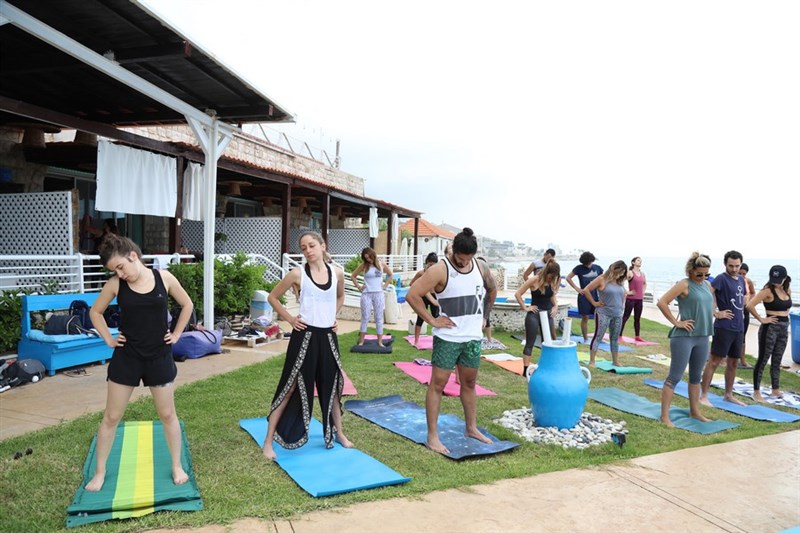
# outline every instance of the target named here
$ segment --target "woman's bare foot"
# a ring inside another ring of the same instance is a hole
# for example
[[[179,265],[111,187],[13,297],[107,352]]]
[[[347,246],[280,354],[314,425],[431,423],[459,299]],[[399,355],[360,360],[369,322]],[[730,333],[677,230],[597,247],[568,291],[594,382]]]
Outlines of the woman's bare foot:
[[[759,391],[755,391],[753,395],[753,399],[758,402],[765,402],[765,400],[762,395]]]
[[[771,394],[769,396],[772,398],[781,398],[783,395],[781,391],[779,390],[772,390]]]
[[[668,418],[664,419],[663,417],[660,419],[663,424],[668,427],[673,428],[675,427],[673,422]]]
[[[708,422],[711,420],[699,413],[690,414],[690,417],[699,421],[704,422]]]
[[[383,348],[384,346],[385,345],[380,342],[377,343],[378,347]]]
[[[102,489],[104,482],[105,473],[98,473],[96,472],[94,476],[85,487],[86,491],[97,492]]]
[[[337,432],[336,440],[340,443],[342,447],[347,448],[353,448],[354,446],[352,442],[341,432]]]
[[[177,469],[173,469],[172,475],[174,484],[179,485],[185,484],[189,478],[188,474],[184,471],[182,467],[178,467]]]
[[[262,449],[263,454],[267,459],[271,461],[275,461],[277,457],[272,445],[272,443],[265,443]]]
[[[493,441],[476,429],[474,430],[468,430],[464,433],[466,437],[473,438],[487,444],[491,444]]]
[[[431,439],[429,438],[426,443],[426,447],[435,452],[443,454],[448,454],[449,450],[442,444],[438,437]]]
[[[727,394],[724,396],[724,400],[741,406],[746,406],[746,404],[736,398],[731,394]]]
[[[708,407],[713,407],[713,406],[707,396],[701,396],[699,399],[700,404],[704,405]]]

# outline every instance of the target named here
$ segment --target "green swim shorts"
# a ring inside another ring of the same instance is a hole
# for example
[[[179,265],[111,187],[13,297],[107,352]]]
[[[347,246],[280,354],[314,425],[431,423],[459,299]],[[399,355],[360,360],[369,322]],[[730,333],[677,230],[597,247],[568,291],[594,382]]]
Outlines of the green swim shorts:
[[[432,364],[442,369],[453,370],[457,364],[469,368],[478,368],[480,363],[481,345],[481,341],[477,340],[462,342],[453,342],[444,340],[438,337],[434,336],[433,341],[433,347]]]

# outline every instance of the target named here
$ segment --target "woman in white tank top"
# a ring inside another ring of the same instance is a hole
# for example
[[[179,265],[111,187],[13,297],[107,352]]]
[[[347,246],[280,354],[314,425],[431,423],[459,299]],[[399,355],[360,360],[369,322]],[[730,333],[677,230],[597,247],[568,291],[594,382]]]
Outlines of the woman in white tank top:
[[[385,295],[384,290],[391,281],[393,273],[390,267],[378,259],[374,249],[367,247],[361,251],[362,262],[351,275],[352,281],[362,294],[360,304],[362,312],[358,345],[363,345],[371,312],[374,310],[374,317],[376,325],[378,346],[383,346],[383,324],[385,305]],[[363,273],[363,284],[359,282],[357,276]],[[387,275],[385,282],[383,277],[385,273]]]
[[[309,425],[313,406],[315,385],[318,392],[323,419],[323,437],[327,448],[333,448],[334,437],[344,448],[353,446],[343,433],[341,419],[341,398],[343,387],[343,374],[338,345],[336,315],[344,301],[344,277],[341,269],[328,263],[329,256],[322,238],[317,232],[305,232],[300,239],[300,246],[307,262],[303,267],[291,270],[276,286],[267,299],[282,319],[292,325],[292,332],[281,377],[270,408],[268,432],[263,447],[265,458],[276,460],[273,439],[286,449],[299,448],[307,442]],[[280,298],[290,287],[299,291],[300,309],[298,316],[292,316],[280,302]]]

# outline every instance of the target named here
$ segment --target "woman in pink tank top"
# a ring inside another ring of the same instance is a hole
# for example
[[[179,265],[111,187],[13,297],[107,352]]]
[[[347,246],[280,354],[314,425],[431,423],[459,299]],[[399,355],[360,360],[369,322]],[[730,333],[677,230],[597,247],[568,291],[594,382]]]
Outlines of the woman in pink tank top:
[[[633,257],[627,276],[629,289],[627,293],[624,313],[622,323],[621,334],[624,334],[625,324],[633,311],[634,319],[635,341],[644,341],[640,335],[640,325],[643,306],[643,299],[647,284],[645,275],[641,268],[642,261],[640,257]]]

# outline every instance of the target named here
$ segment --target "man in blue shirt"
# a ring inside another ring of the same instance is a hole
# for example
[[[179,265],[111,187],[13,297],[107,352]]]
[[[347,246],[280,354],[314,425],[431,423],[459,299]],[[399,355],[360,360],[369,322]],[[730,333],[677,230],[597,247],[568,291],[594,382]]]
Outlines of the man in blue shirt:
[[[731,250],[724,255],[725,272],[715,277],[711,283],[712,291],[714,295],[714,333],[710,351],[711,355],[705,367],[701,383],[701,393],[700,402],[711,407],[707,396],[710,383],[717,368],[727,356],[725,371],[725,400],[740,405],[746,405],[733,396],[733,388],[738,362],[743,355],[742,351],[744,331],[744,310],[748,288],[744,279],[739,273],[743,258],[741,253]]]

